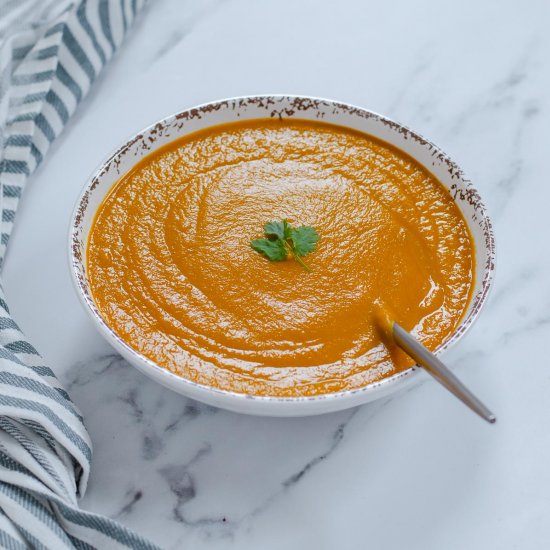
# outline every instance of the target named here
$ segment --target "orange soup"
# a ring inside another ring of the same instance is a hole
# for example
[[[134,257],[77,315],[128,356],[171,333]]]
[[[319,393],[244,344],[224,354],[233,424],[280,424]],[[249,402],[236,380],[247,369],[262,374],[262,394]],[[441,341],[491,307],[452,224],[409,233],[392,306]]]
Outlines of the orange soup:
[[[159,365],[194,382],[241,393],[280,396],[308,396],[358,388],[408,368],[414,362],[383,337],[377,320],[381,311],[387,313],[432,350],[454,331],[466,310],[473,286],[474,258],[473,242],[464,218],[447,191],[437,179],[407,154],[370,136],[344,128],[316,122],[261,119],[213,127],[178,140],[148,155],[116,184],[99,209],[89,236],[87,269],[94,299],[104,319],[130,346]],[[314,251],[305,258],[312,272],[306,272],[295,260],[272,262],[251,248],[251,240],[263,237],[264,223],[286,219],[295,226],[306,225],[315,228],[320,238]]]

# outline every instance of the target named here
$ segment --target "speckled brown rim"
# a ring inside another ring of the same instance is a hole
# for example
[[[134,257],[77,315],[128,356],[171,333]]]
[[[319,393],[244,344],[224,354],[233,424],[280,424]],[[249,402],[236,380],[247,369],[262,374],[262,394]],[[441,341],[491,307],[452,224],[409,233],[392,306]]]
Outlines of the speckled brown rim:
[[[106,339],[134,366],[160,383],[190,397],[236,411],[277,416],[294,416],[323,413],[355,406],[401,389],[413,381],[420,369],[416,366],[379,381],[355,389],[321,395],[294,397],[260,396],[228,391],[197,383],[166,370],[134,350],[111,329],[99,312],[90,294],[86,278],[84,259],[83,225],[91,195],[99,184],[100,178],[112,169],[118,170],[122,158],[137,144],[147,153],[154,149],[155,136],[166,137],[165,132],[176,124],[181,129],[186,122],[201,118],[210,113],[226,110],[235,113],[250,106],[266,110],[264,118],[308,118],[312,120],[324,120],[320,113],[332,110],[332,114],[340,112],[382,124],[401,136],[422,146],[433,160],[432,165],[444,165],[453,183],[448,188],[455,202],[464,201],[473,209],[473,214],[467,221],[470,228],[476,223],[481,230],[486,258],[479,289],[472,297],[466,316],[453,334],[434,351],[437,355],[456,343],[471,327],[487,299],[494,280],[496,255],[494,235],[490,218],[478,192],[456,163],[435,145],[410,129],[379,114],[356,106],[322,98],[298,96],[265,96],[237,97],[208,103],[179,112],[151,125],[132,137],[103,162],[88,181],[78,199],[72,217],[69,238],[69,251],[70,269],[77,293],[86,310]],[[286,412],[279,407],[241,407],[244,401],[266,404],[287,404],[340,402],[338,406],[307,408]],[[316,111],[316,117],[300,116],[312,109]],[[423,161],[411,155],[428,170],[433,171]],[[117,173],[117,179],[126,171]]]

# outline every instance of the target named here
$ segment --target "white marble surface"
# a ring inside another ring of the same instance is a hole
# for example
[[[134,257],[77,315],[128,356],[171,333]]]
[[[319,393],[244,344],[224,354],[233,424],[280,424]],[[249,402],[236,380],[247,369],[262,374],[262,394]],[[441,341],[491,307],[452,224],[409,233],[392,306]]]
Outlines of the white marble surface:
[[[550,231],[548,170],[550,109],[550,35],[547,29],[550,7],[546,1],[389,2],[280,0],[276,2],[159,0],[152,2],[32,180],[21,206],[4,274],[6,291],[15,318],[54,368],[82,410],[94,444],[93,472],[82,507],[113,516],[167,548],[220,549],[396,549],[421,550],[508,549],[537,550],[550,547],[550,375],[547,346],[550,335]],[[497,288],[473,330],[445,359],[498,414],[498,424],[487,426],[430,380],[404,394],[350,411],[307,419],[271,419],[240,416],[193,403],[154,384],[120,360],[98,335],[80,307],[70,283],[67,261],[67,231],[72,206],[85,180],[98,163],[128,135],[171,112],[216,98],[266,92],[299,93],[347,100],[393,117],[432,139],[457,160],[480,189],[494,219],[498,249]]]

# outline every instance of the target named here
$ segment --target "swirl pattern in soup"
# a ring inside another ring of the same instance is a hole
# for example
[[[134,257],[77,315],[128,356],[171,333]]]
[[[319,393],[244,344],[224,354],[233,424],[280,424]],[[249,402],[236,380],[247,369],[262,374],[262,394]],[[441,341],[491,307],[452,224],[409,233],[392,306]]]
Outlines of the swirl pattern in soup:
[[[443,185],[416,161],[397,149],[370,136],[335,126],[307,121],[254,120],[213,127],[178,140],[148,155],[116,184],[99,209],[89,237],[87,270],[95,302],[105,320],[130,346],[159,365],[195,382],[241,393],[295,397],[323,394],[361,387],[408,368],[414,362],[385,339],[377,321],[380,311],[386,312],[433,350],[458,326],[471,296],[474,269],[473,242],[461,213]],[[306,272],[294,261],[270,262],[252,249],[249,241],[262,236],[265,222],[283,220],[314,227],[320,236],[316,250],[306,258],[313,272]]]

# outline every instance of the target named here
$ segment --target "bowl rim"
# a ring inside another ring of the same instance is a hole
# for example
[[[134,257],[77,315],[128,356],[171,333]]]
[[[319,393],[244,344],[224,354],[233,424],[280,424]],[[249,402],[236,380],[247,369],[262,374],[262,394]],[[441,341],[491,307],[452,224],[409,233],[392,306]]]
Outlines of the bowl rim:
[[[492,221],[477,189],[465,175],[462,169],[440,147],[408,127],[377,112],[349,103],[321,97],[297,94],[253,94],[219,99],[203,103],[175,112],[156,121],[131,135],[93,170],[78,196],[71,216],[68,238],[68,257],[72,283],[83,307],[106,340],[127,359],[132,356],[131,364],[156,381],[179,393],[187,394],[183,387],[189,390],[189,396],[196,399],[218,396],[225,401],[229,400],[237,407],[238,403],[251,402],[270,404],[299,404],[340,401],[344,402],[358,396],[370,396],[373,400],[376,394],[384,395],[396,391],[407,381],[412,381],[422,369],[417,365],[382,379],[357,388],[324,394],[305,396],[295,396],[255,395],[226,390],[193,381],[162,367],[133,348],[108,325],[93,301],[85,292],[78,274],[77,265],[84,262],[76,257],[75,246],[78,242],[79,214],[83,209],[83,203],[106,166],[132,146],[135,141],[148,133],[158,125],[168,125],[184,115],[197,110],[250,100],[272,100],[279,101],[306,100],[323,103],[354,112],[399,129],[428,148],[441,159],[476,197],[476,212],[484,222],[483,229],[485,236],[484,246],[487,257],[482,279],[482,292],[470,312],[447,339],[432,352],[437,355],[454,346],[470,329],[478,318],[481,310],[487,301],[494,284],[496,265],[496,246]],[[431,173],[430,168],[411,154],[405,152]]]

